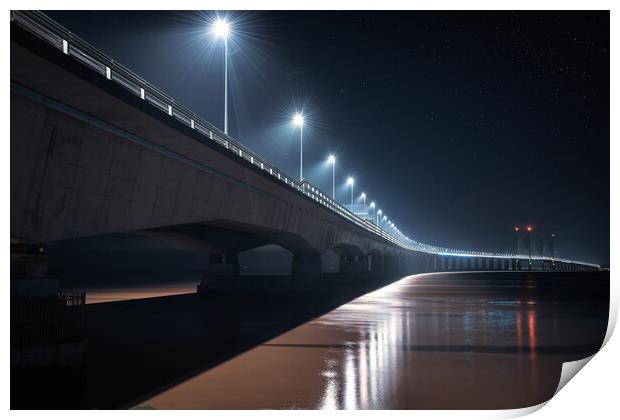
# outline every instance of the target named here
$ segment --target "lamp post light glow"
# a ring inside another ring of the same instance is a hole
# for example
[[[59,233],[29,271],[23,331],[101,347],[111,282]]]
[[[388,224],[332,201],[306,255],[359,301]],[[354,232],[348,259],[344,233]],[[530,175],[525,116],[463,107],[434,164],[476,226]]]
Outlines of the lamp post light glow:
[[[366,219],[366,215],[367,211],[366,206],[366,195],[363,191],[360,197],[363,199],[363,214],[364,219]]]
[[[332,197],[335,201],[336,200],[335,193],[335,167],[336,159],[334,155],[330,155],[328,158],[328,163],[331,163],[332,165]]]
[[[375,202],[371,202],[369,206],[370,209],[373,209],[373,214],[371,218],[369,219],[372,221],[374,221]]]
[[[303,129],[304,119],[303,115],[302,115],[298,113],[294,115],[293,120],[294,125],[300,127],[300,183],[303,179]]]
[[[353,196],[354,184],[354,180],[352,177],[348,177],[347,181],[347,185],[350,185],[351,189],[351,211],[354,215],[354,207],[353,209],[354,201]]]
[[[218,38],[224,38],[224,82],[225,86],[224,93],[224,133],[228,134],[228,65],[228,38],[230,31],[230,26],[226,20],[218,19],[213,25],[213,31]]]
[[[385,214],[381,220],[383,222],[384,222],[383,226],[384,225],[385,227],[385,223],[388,220],[386,215]]]
[[[382,215],[382,211],[380,208],[377,212],[376,221],[377,226],[381,227],[380,226],[380,216]]]

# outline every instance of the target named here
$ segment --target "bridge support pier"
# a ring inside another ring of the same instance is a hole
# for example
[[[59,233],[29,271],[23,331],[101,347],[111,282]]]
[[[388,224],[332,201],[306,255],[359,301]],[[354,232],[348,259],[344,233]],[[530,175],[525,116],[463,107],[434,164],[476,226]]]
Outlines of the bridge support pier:
[[[219,282],[223,282],[237,278],[240,276],[238,254],[234,253],[209,253],[209,263],[207,269],[207,274],[203,276],[200,283],[197,287],[198,294],[207,292],[208,287]]]
[[[40,244],[32,244],[12,243],[10,246],[10,293],[11,297],[27,299],[34,298],[52,298],[56,296],[60,290],[60,283],[59,279],[50,277],[48,271],[48,255],[45,246]]]
[[[400,275],[403,271],[401,265],[401,257],[397,255],[386,255],[382,257],[382,262],[380,265],[380,270],[375,271],[373,263],[373,270],[371,270],[374,276],[382,276],[389,277],[396,276]]]
[[[239,276],[239,269],[238,254],[233,254],[213,253],[209,255],[209,263],[207,271],[209,277],[234,277]]]
[[[291,274],[294,280],[303,280],[314,279],[320,277],[322,273],[321,264],[321,259],[320,254],[294,254],[291,269]]]
[[[10,279],[27,278],[42,278],[47,276],[48,270],[48,257],[46,252],[44,246],[35,244],[11,244],[10,267]]]
[[[366,276],[370,270],[369,265],[373,265],[374,261],[369,263],[369,259],[367,256],[357,255],[346,255],[340,257],[340,273],[346,276],[351,277],[357,277]]]
[[[47,391],[58,384],[58,373],[67,373],[73,370],[78,371],[85,362],[86,352],[84,304],[86,295],[82,292],[67,292],[62,290],[59,278],[49,276],[48,267],[48,254],[45,246],[37,244],[10,243],[10,294],[11,324],[10,338],[11,344],[11,370],[15,369],[16,376],[24,375],[29,378],[34,367],[42,375],[36,374],[35,388]],[[27,379],[25,385],[17,381],[19,389],[25,386],[24,392],[30,392],[34,382]],[[47,332],[41,335],[41,331]]]
[[[381,278],[386,275],[385,264],[385,257],[382,255],[371,255],[370,272],[371,276],[375,279]]]

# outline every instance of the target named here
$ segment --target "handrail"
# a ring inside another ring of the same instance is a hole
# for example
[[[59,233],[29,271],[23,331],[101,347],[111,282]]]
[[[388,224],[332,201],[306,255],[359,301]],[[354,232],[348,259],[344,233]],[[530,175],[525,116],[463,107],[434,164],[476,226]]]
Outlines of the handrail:
[[[149,103],[156,108],[174,118],[199,133],[207,139],[216,143],[261,169],[266,174],[303,194],[312,200],[358,226],[401,248],[408,250],[445,256],[491,258],[529,259],[528,255],[460,250],[425,244],[408,238],[403,235],[395,236],[373,223],[359,217],[306,180],[297,181],[275,165],[223,132],[178,101],[76,35],[40,11],[11,11],[11,20],[66,54]],[[541,256],[530,256],[535,260],[545,260],[599,267],[595,264]]]

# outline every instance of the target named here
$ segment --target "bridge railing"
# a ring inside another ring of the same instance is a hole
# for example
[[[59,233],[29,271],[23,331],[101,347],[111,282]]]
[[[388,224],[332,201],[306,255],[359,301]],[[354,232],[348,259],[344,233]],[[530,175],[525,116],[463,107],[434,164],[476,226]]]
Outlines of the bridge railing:
[[[107,55],[97,49],[39,11],[12,11],[11,19],[15,22],[51,45],[107,79],[116,83],[131,93],[201,134],[204,142],[210,141],[214,142],[236,154],[278,180],[292,187],[300,189],[295,180],[275,165],[222,132],[217,128],[182,104]]]
[[[213,142],[239,156],[258,168],[265,174],[295,190],[299,191],[317,203],[362,228],[400,247],[408,250],[442,255],[497,258],[513,258],[528,259],[526,255],[506,254],[450,249],[426,244],[412,240],[401,235],[395,236],[371,222],[356,215],[306,180],[298,182],[275,165],[220,130],[179,102],[110,57],[89,44],[41,12],[37,11],[11,11],[11,20],[69,56],[148,103],[162,112],[174,118],[193,130],[201,134],[203,143]],[[532,259],[550,259],[541,256],[537,256]],[[583,264],[579,262],[564,260],[562,261]]]

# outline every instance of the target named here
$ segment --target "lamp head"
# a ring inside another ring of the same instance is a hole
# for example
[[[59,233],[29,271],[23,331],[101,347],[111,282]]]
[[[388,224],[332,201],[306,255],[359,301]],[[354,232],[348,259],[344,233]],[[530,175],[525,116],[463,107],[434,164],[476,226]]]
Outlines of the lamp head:
[[[304,116],[298,113],[294,115],[293,119],[293,123],[297,126],[302,126],[304,122]]]
[[[213,30],[217,37],[227,38],[229,34],[230,30],[230,26],[227,21],[226,21],[222,19],[218,19],[213,25]]]

